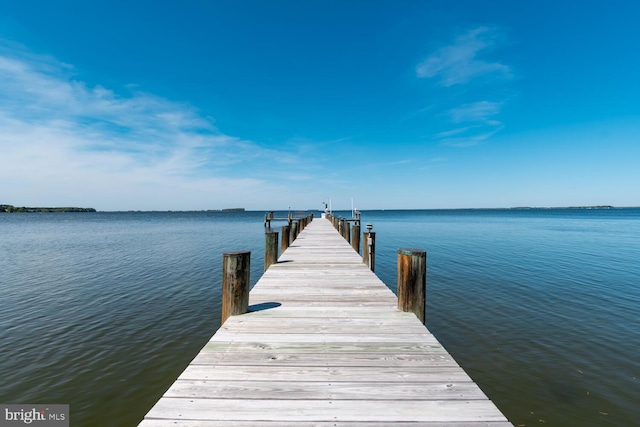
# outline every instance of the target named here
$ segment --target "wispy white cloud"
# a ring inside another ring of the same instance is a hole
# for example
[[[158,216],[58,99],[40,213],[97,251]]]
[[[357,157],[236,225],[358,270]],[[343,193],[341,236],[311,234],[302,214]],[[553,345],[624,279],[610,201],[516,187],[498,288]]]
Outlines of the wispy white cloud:
[[[440,87],[440,91],[447,94],[447,102],[457,101],[461,104],[453,108],[444,108],[439,116],[447,122],[440,126],[446,128],[434,134],[433,138],[444,145],[460,147],[470,147],[484,142],[504,127],[499,117],[504,102],[486,100],[469,102],[469,96],[482,96],[483,92],[495,94],[496,89],[503,85],[506,79],[511,77],[511,68],[500,62],[487,59],[490,51],[503,43],[502,33],[496,28],[482,26],[467,31],[456,37],[452,42],[438,48],[416,67],[417,77],[434,79]],[[451,86],[469,84],[476,79],[471,88],[463,93],[452,91]],[[477,79],[482,76],[498,77],[494,79]]]
[[[475,127],[474,131],[469,131],[451,136],[444,137],[439,140],[441,144],[454,147],[469,147],[477,145],[481,143],[500,131],[504,127],[500,125],[495,127],[487,126],[479,126]]]
[[[469,131],[472,127],[468,126],[465,126],[465,127],[453,129],[452,130],[440,132],[435,135],[436,138],[446,138],[465,133],[465,132]]]
[[[497,102],[485,101],[481,101],[462,105],[446,111],[450,122],[459,126],[453,129],[437,133],[434,137],[444,145],[459,147],[468,147],[477,145],[486,140],[499,131],[504,127],[502,123],[493,117],[499,115],[501,104]]]
[[[122,95],[101,86],[91,87],[74,77],[73,68],[50,57],[33,54],[24,49],[8,49],[4,44],[0,50],[0,177],[3,187],[0,191],[1,203],[30,204],[88,204],[108,209],[162,209],[219,207],[217,203],[246,205],[248,193],[254,195],[252,203],[257,204],[279,185],[264,180],[265,165],[287,164],[295,180],[305,175],[296,173],[297,155],[291,149],[281,151],[264,147],[257,143],[220,132],[209,118],[203,116],[195,108],[130,88]],[[178,206],[174,203],[187,200],[202,200],[195,204]]]
[[[510,77],[511,73],[510,67],[499,62],[480,59],[480,54],[485,53],[498,45],[498,33],[495,29],[488,27],[480,27],[468,31],[458,37],[450,44],[439,48],[416,67],[417,76],[423,78],[437,78],[442,86],[446,87],[466,83],[479,76],[489,74],[494,74],[504,77]]]
[[[453,108],[448,111],[448,113],[453,123],[476,122],[483,122],[487,123],[491,117],[493,117],[499,114],[501,104],[497,102],[485,101],[481,101],[477,102],[465,104],[458,107]]]

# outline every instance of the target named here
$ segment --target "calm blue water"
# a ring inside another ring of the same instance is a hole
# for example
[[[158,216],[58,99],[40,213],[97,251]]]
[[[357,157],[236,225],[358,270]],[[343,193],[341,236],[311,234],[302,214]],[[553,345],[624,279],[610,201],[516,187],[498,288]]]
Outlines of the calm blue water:
[[[377,233],[376,274],[395,291],[397,248],[418,247],[428,251],[427,326],[515,425],[640,426],[640,239],[640,209],[558,210],[381,211],[363,212],[363,223],[372,222]],[[0,403],[70,403],[73,425],[136,425],[219,326],[222,252],[252,250],[252,283],[261,276],[263,261],[263,212],[203,213],[128,213],[2,214],[0,218]]]

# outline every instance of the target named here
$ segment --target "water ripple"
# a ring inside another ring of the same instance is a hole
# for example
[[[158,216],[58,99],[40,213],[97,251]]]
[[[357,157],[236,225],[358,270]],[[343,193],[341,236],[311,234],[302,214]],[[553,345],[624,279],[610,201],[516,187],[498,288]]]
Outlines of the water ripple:
[[[479,211],[475,212],[404,211],[363,213],[363,222],[373,222],[377,235],[376,273],[391,289],[395,289],[397,248],[418,246],[428,251],[427,326],[515,424],[574,425],[588,426],[633,425],[640,416],[636,401],[640,391],[640,363],[636,355],[640,344],[640,211],[619,213]],[[118,414],[114,424],[135,425],[219,326],[222,252],[237,250],[252,250],[252,284],[261,276],[263,243],[262,212],[234,214],[206,213],[151,213],[56,215],[6,215],[0,218],[0,230],[6,250],[0,252],[0,340],[1,402],[69,402],[78,425],[99,425],[103,413]]]

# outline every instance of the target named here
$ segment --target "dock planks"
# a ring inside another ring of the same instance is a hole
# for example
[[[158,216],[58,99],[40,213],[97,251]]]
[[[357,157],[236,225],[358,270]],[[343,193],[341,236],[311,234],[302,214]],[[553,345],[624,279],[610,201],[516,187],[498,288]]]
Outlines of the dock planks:
[[[271,265],[251,291],[249,313],[229,318],[141,422],[142,427],[173,426],[361,426],[480,426],[503,427],[512,425],[413,314],[397,310],[397,298],[362,262],[361,258],[325,219],[316,219],[309,224],[275,264]]]

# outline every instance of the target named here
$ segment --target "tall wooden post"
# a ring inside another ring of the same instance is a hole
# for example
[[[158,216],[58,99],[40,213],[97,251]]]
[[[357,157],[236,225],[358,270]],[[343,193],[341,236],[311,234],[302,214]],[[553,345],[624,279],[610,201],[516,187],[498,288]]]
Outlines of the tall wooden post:
[[[278,254],[278,232],[269,229],[265,233],[265,242],[264,265],[264,272],[269,268],[269,266],[277,262]]]
[[[373,272],[375,268],[375,232],[372,231],[373,225],[369,223],[366,225],[367,231],[363,233],[363,261]]]
[[[222,307],[221,325],[225,322],[229,316],[243,314],[248,311],[249,292],[250,282],[250,252],[229,252],[223,254]]]
[[[374,258],[376,248],[375,243],[376,243],[375,236],[376,238],[376,233],[372,231],[365,231],[362,235],[362,260],[373,272],[375,267],[375,256]]]
[[[360,253],[360,226],[356,224],[351,227],[352,230],[351,235],[352,233],[351,239],[352,237],[351,243],[354,250],[358,253]]]
[[[296,239],[298,232],[298,221],[296,220],[292,220],[291,224],[290,243],[294,243],[292,242]]]
[[[368,266],[369,266],[369,259],[370,261],[369,252],[369,236],[370,232],[369,231],[365,231],[364,233],[363,231],[363,248],[362,255],[363,263]]]
[[[376,233],[372,231],[369,232],[368,241],[369,252],[368,255],[369,259],[368,266],[370,267],[371,271],[375,271],[375,239]]]
[[[348,243],[351,244],[351,231],[350,224],[346,219],[344,224],[345,226],[345,238]]]
[[[282,253],[289,247],[290,239],[290,234],[291,226],[287,225],[283,226],[282,227],[281,250],[281,254]]]
[[[419,249],[398,249],[398,263],[397,267],[398,273],[397,279],[398,305],[399,310],[407,312],[413,312],[424,325],[425,321],[426,289],[426,252]]]

